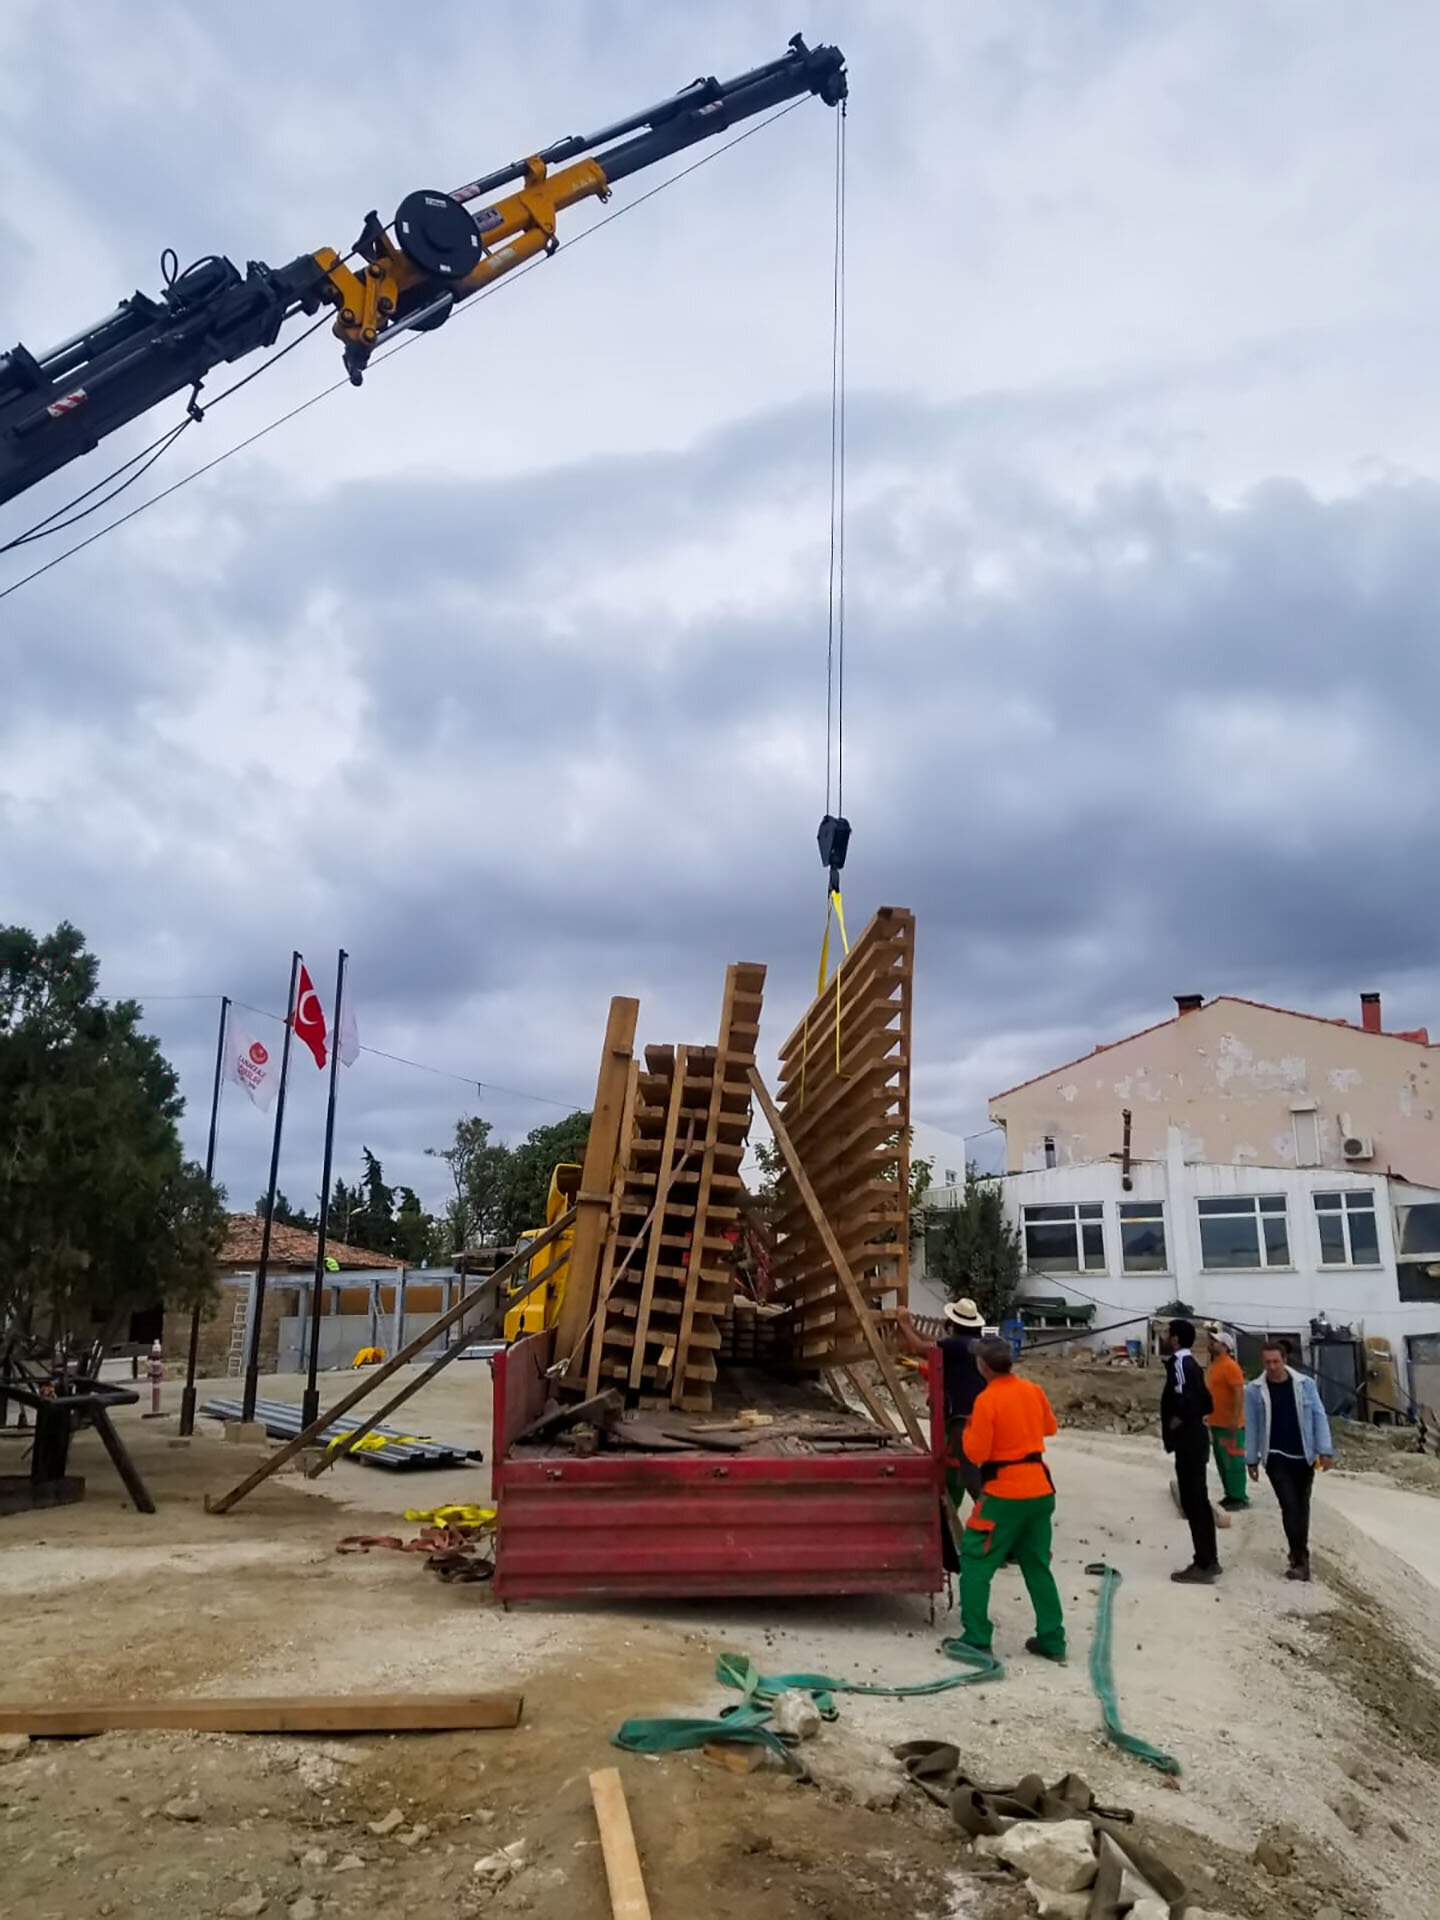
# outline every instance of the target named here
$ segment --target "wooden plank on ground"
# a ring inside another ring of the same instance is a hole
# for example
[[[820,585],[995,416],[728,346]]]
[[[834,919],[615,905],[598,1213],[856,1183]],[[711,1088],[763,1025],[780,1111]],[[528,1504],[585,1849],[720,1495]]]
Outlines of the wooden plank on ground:
[[[270,1733],[317,1733],[511,1729],[519,1724],[524,1697],[517,1693],[389,1694],[81,1702],[65,1705],[37,1704],[0,1706],[0,1734],[27,1734],[35,1738],[84,1737],[114,1730],[170,1729],[203,1732]]]
[[[624,1789],[618,1770],[612,1768],[590,1773],[589,1778],[606,1871],[613,1920],[651,1920],[651,1910],[644,1883]]]

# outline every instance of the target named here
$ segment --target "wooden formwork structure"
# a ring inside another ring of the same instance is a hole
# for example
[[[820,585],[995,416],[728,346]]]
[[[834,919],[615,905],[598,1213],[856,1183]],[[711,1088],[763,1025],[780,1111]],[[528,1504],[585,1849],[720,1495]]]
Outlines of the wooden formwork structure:
[[[906,1304],[908,1294],[910,1078],[914,919],[905,909],[881,908],[782,1048],[778,1106],[794,1149],[868,1306],[881,1318]],[[773,1273],[774,1299],[791,1310],[794,1363],[803,1368],[842,1366],[870,1355],[869,1341],[792,1172],[787,1167],[778,1180]]]
[[[742,964],[728,968],[717,1046],[650,1046],[629,1068],[607,1230],[599,1258],[585,1386],[591,1395],[612,1384],[646,1400],[702,1411],[710,1405],[725,1317],[733,1296],[733,1237],[738,1230],[743,1186],[740,1171],[752,1115],[749,1074],[755,1060],[765,967]]]

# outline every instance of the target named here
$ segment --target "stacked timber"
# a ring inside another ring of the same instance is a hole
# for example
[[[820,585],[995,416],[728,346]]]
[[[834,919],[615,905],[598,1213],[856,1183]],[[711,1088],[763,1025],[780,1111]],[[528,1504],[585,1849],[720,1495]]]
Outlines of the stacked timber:
[[[908,1292],[910,1080],[914,919],[903,909],[881,908],[782,1048],[778,1105],[796,1153],[870,1309],[883,1318],[906,1304]],[[847,1365],[869,1354],[859,1323],[788,1167],[777,1181],[773,1297],[790,1311],[794,1365],[806,1369]]]
[[[743,1185],[740,1172],[751,1119],[750,1070],[754,1064],[765,975],[763,966],[742,964],[729,968],[716,1046],[652,1046],[629,1064],[607,1226],[596,1269],[595,1304],[583,1385],[591,1395],[614,1384],[634,1398],[700,1411],[709,1410],[726,1319],[731,1307]]]

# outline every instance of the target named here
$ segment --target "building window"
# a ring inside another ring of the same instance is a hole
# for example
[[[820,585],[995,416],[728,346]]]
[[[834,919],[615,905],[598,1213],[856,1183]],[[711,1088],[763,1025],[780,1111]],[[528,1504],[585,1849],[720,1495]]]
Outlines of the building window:
[[[1245,1269],[1289,1266],[1290,1260],[1284,1195],[1201,1198],[1197,1200],[1203,1261],[1205,1269]]]
[[[1321,1249],[1321,1264],[1328,1266],[1371,1266],[1380,1264],[1374,1193],[1369,1188],[1337,1192],[1317,1192],[1314,1197]]]
[[[959,1184],[958,1177],[958,1171],[954,1169],[945,1169],[945,1185],[950,1188],[954,1188]]]
[[[1104,1272],[1106,1267],[1103,1232],[1103,1207],[1099,1204],[1076,1203],[1053,1205],[1028,1205],[1023,1208],[1026,1266],[1053,1273]]]
[[[1432,1201],[1399,1206],[1397,1210],[1399,1253],[1397,1264],[1398,1297],[1403,1302],[1419,1303],[1440,1301],[1440,1205]]]
[[[1292,1119],[1297,1166],[1303,1167],[1320,1165],[1320,1153],[1318,1111],[1313,1107],[1294,1106],[1292,1110]]]
[[[1167,1271],[1167,1259],[1163,1205],[1160,1201],[1120,1202],[1119,1211],[1123,1271],[1130,1273],[1158,1273]]]

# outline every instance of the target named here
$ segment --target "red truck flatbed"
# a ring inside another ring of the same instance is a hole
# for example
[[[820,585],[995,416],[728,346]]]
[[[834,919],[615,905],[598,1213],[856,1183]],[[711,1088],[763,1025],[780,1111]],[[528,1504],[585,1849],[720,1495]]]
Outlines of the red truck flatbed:
[[[942,1584],[943,1412],[938,1378],[931,1388],[930,1448],[923,1451],[898,1434],[887,1445],[854,1445],[796,1434],[808,1418],[830,1435],[845,1418],[819,1389],[781,1385],[761,1394],[778,1430],[725,1455],[707,1451],[601,1451],[584,1458],[561,1446],[516,1446],[515,1440],[543,1411],[552,1392],[545,1378],[553,1338],[547,1331],[521,1341],[494,1358],[493,1498],[498,1510],[495,1591],[500,1599],[665,1598],[935,1592]],[[707,1422],[647,1414],[645,1426],[702,1430]],[[724,1400],[712,1421],[724,1422],[730,1405]],[[849,1416],[863,1434],[869,1423]]]

